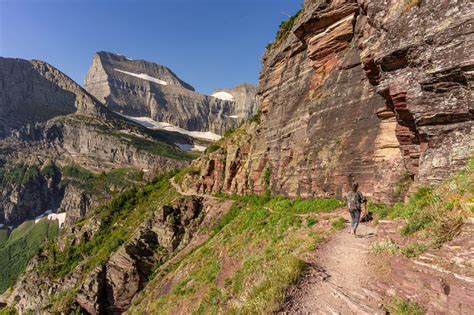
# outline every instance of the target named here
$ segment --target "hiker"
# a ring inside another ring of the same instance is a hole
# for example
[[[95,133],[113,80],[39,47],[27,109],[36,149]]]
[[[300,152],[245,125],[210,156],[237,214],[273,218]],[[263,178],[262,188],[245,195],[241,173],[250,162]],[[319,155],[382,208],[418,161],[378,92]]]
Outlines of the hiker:
[[[356,232],[360,219],[362,208],[362,204],[367,202],[363,195],[358,189],[358,183],[354,182],[351,186],[352,190],[347,194],[347,203],[349,212],[351,216],[351,233],[356,237]]]

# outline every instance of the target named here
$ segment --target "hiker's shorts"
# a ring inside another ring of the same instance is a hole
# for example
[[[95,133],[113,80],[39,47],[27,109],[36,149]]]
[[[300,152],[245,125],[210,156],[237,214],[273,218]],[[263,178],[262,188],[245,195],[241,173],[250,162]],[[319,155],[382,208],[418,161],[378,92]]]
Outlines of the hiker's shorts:
[[[356,230],[358,226],[360,218],[361,212],[360,210],[349,210],[349,212],[351,216],[351,226],[352,230]]]

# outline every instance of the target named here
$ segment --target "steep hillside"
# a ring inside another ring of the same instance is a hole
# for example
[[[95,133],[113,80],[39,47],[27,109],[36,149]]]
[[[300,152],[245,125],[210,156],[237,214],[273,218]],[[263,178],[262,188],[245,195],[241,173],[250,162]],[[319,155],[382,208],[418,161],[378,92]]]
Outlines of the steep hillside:
[[[83,217],[93,208],[109,200],[132,185],[141,185],[158,174],[185,166],[194,156],[182,151],[177,144],[193,146],[193,138],[174,132],[149,130],[110,111],[78,85],[61,72],[45,62],[0,57],[0,127],[0,226],[2,238],[2,272],[0,276],[0,290],[4,291],[25,268],[30,258],[37,253],[48,233],[42,229],[43,223],[34,223],[41,217],[48,217],[47,221],[54,221],[57,215],[65,221],[61,227],[71,224]],[[31,232],[24,232],[25,220],[32,224]]]
[[[202,172],[189,181],[191,190],[198,192],[262,193],[269,188],[273,193],[291,196],[341,196],[353,180],[359,182],[362,190],[377,200],[391,202],[402,199],[413,181],[424,184],[436,183],[465,164],[474,151],[472,84],[472,61],[470,57],[473,43],[471,31],[472,5],[467,1],[460,1],[450,10],[447,5],[433,1],[413,2],[414,6],[402,2],[348,1],[307,1],[303,10],[283,24],[275,42],[269,45],[264,55],[258,94],[261,114],[256,118],[260,123],[247,125],[223,142],[220,148],[194,164]]]
[[[104,206],[97,208],[82,220],[62,231],[59,238],[48,243],[30,264],[25,275],[20,278],[12,289],[3,294],[2,298],[22,312],[29,310],[68,312],[79,310],[93,314],[121,312],[128,308],[134,296],[143,289],[155,269],[173,257],[189,243],[198,230],[204,231],[214,224],[220,214],[227,211],[230,206],[229,202],[222,203],[195,197],[181,197],[171,186],[168,181],[169,177],[164,176],[141,188],[133,188],[118,196]]]
[[[84,87],[106,105],[110,109],[128,116],[139,117],[148,117],[158,122],[168,123],[190,131],[208,131],[218,134],[222,134],[227,130],[237,127],[244,118],[252,115],[255,108],[255,97],[254,90],[242,87],[235,91],[235,99],[222,98],[203,95],[195,91],[193,87],[181,80],[169,68],[143,60],[133,60],[121,55],[108,52],[99,52],[94,55],[91,66],[84,82]]]

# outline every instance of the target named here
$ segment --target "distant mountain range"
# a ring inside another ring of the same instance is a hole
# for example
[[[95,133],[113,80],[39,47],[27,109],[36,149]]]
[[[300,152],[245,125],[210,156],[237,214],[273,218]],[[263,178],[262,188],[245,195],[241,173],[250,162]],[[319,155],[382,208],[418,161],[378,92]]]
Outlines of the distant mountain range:
[[[210,132],[221,135],[227,130],[234,128],[255,113],[257,106],[255,85],[245,84],[228,89],[218,89],[213,95],[209,96],[198,93],[191,85],[183,81],[167,67],[144,60],[134,60],[121,55],[108,52],[99,52],[94,55],[91,66],[84,82],[85,89],[106,105],[111,110],[127,116],[142,117],[147,117],[159,122],[164,122],[189,131],[201,131]]]
[[[192,86],[179,79],[172,71],[161,65],[141,60],[134,61],[116,54],[100,52],[95,55],[83,88],[57,69],[43,61],[8,58],[0,58],[0,158],[0,183],[2,190],[0,198],[0,224],[7,226],[16,226],[49,210],[55,213],[74,208],[76,213],[68,218],[66,223],[84,215],[98,199],[93,193],[84,195],[85,189],[70,189],[65,183],[63,169],[73,165],[92,173],[109,172],[118,168],[132,168],[151,174],[157,174],[186,165],[193,157],[188,151],[204,151],[209,142],[218,140],[225,131],[235,127],[243,120],[251,116],[256,109],[255,86],[244,84],[232,89],[219,90],[216,96],[206,96],[195,92]],[[52,162],[57,168],[58,173],[54,181],[40,171]],[[83,200],[80,210],[70,203],[81,203],[77,200]],[[27,176],[26,172],[33,172],[34,176]],[[222,92],[227,96],[227,100],[222,99]]]

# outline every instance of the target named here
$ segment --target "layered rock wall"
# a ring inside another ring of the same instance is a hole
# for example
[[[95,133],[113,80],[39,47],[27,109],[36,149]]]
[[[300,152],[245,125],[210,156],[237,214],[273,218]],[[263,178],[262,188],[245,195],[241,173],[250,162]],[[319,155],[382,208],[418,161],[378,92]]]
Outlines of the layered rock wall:
[[[270,191],[275,194],[306,197],[332,195],[340,198],[354,180],[360,183],[362,191],[380,201],[391,202],[402,199],[413,180],[422,184],[435,183],[462,166],[473,153],[471,65],[469,54],[472,49],[472,4],[460,0],[448,10],[447,5],[436,1],[424,1],[418,6],[409,6],[399,2],[347,1],[308,1],[289,33],[270,46],[264,55],[258,95],[262,113],[260,125],[244,127],[245,138],[241,133],[224,140],[220,149],[193,165],[202,170],[201,175],[188,178],[187,183],[191,190],[214,192],[223,191],[233,193]]]
[[[413,4],[393,2],[388,5],[373,1],[360,1],[363,14],[360,19],[361,29],[358,45],[362,50],[361,56],[367,76],[376,88],[377,92],[385,98],[385,105],[380,111],[391,111],[397,120],[396,134],[407,171],[415,177],[422,185],[438,182],[465,164],[466,160],[474,151],[473,113],[474,109],[472,92],[474,64],[472,58],[472,52],[474,48],[474,4],[470,1],[438,1],[428,0],[420,2],[412,1]]]

